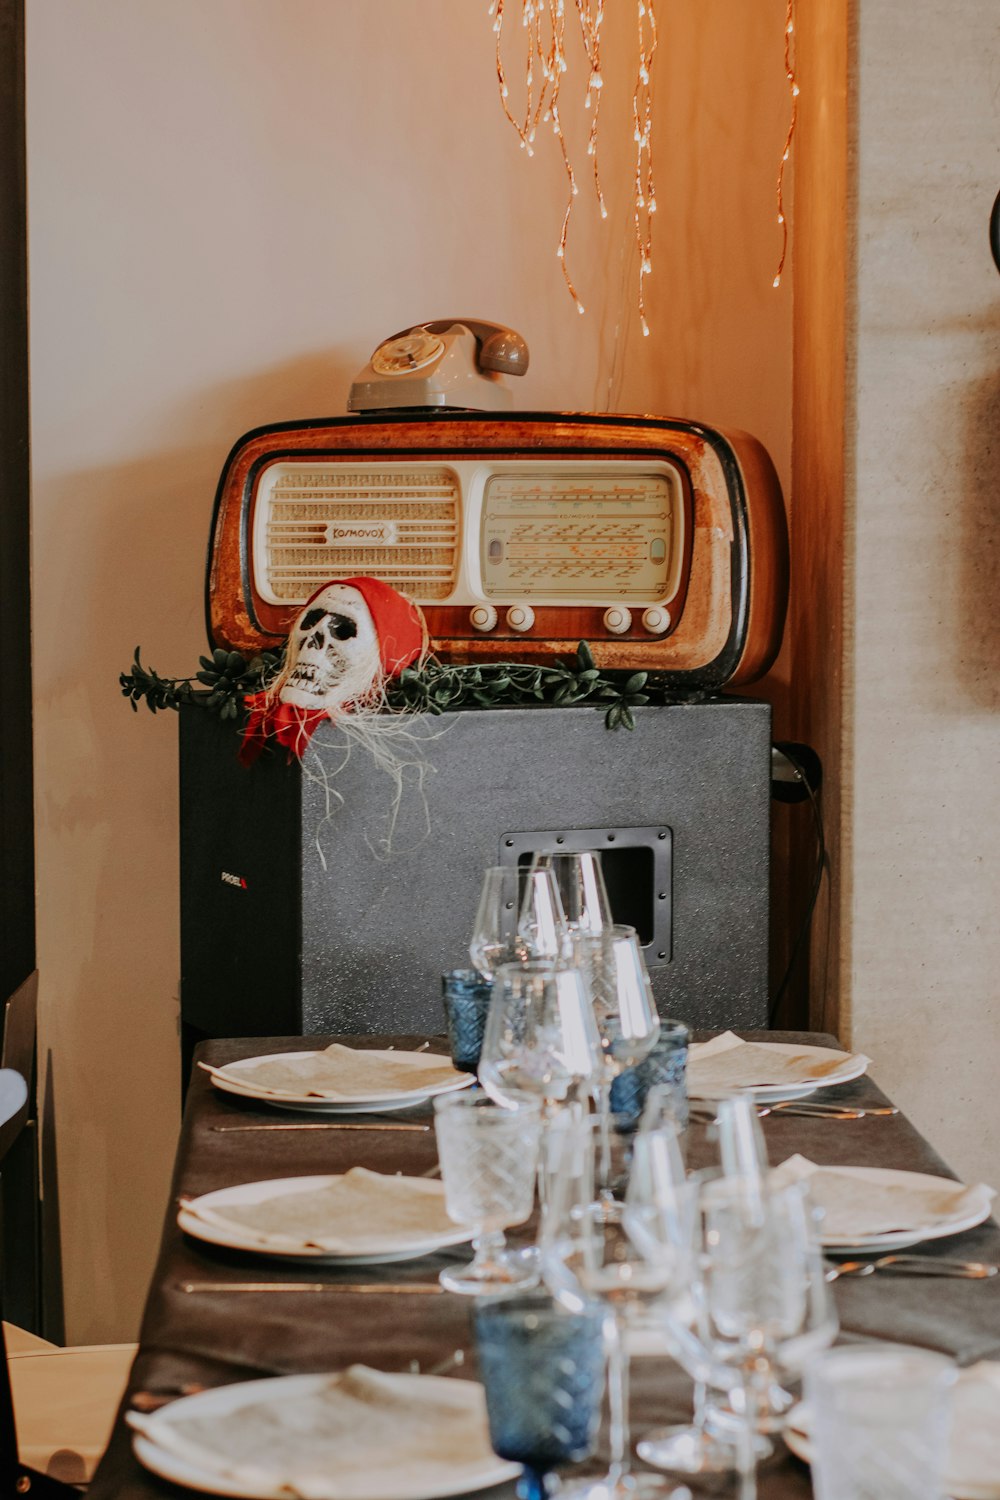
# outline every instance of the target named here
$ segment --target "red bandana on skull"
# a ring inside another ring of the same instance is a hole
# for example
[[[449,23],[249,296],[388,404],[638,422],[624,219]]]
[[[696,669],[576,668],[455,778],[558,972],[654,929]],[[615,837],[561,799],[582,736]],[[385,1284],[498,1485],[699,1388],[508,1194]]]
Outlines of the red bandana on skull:
[[[253,764],[271,737],[287,747],[290,756],[302,757],[316,728],[322,721],[379,701],[384,684],[418,659],[427,647],[426,625],[418,607],[390,586],[370,576],[328,581],[309,598],[289,635],[284,669],[271,688],[245,699],[250,712],[239,757],[244,766]]]

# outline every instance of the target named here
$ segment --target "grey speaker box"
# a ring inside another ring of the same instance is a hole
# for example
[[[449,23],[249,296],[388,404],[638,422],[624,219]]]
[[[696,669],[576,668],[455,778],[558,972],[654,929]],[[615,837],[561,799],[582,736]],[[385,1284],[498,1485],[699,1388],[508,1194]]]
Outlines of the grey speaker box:
[[[415,746],[393,822],[393,783],[358,744],[348,754],[336,724],[319,728],[302,767],[272,749],[247,771],[238,762],[239,732],[193,705],[180,715],[182,1020],[188,1041],[208,1036],[338,1033],[437,1033],[443,1029],[439,975],[466,965],[483,867],[523,859],[533,849],[600,848],[615,915],[639,929],[660,1012],[702,1027],[767,1025],[770,759],[770,707],[751,700],[720,699],[635,710],[635,730],[607,730],[601,712],[585,707],[466,711],[412,721]]]

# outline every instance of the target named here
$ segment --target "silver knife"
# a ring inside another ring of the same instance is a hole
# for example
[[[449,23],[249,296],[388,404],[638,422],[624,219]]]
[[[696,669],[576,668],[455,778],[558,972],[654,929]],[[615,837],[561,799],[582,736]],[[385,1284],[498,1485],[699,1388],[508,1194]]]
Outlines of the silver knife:
[[[182,1281],[176,1284],[179,1290],[187,1294],[204,1293],[350,1293],[366,1295],[440,1295],[446,1290],[438,1283],[399,1284],[395,1283],[347,1283],[343,1282],[313,1283],[280,1281],[274,1282],[259,1281],[236,1282]]]
[[[864,1118],[869,1116],[886,1117],[897,1115],[899,1111],[895,1106],[868,1106],[840,1105],[829,1102],[804,1100],[774,1103],[770,1107],[771,1113],[798,1116],[841,1118]]]
[[[350,1131],[404,1131],[428,1133],[433,1127],[429,1124],[394,1122],[365,1124],[350,1122],[312,1122],[308,1123],[290,1122],[285,1123],[231,1124],[217,1124],[209,1127],[211,1131],[223,1133],[234,1132],[269,1131],[342,1130]]]

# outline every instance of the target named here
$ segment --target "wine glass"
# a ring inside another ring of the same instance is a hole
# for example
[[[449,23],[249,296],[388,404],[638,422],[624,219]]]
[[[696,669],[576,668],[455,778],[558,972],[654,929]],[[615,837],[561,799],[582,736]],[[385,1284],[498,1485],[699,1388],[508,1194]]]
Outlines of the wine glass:
[[[550,1109],[566,1102],[583,1085],[592,1087],[600,1072],[602,1052],[597,1026],[582,972],[548,960],[502,965],[497,971],[481,1052],[479,1075],[484,1088],[499,1102],[516,1101],[526,1094],[542,1099]]]
[[[530,869],[547,870],[553,877],[567,925],[571,931],[593,935],[612,925],[613,918],[603,876],[600,854],[596,851],[565,852],[557,851],[534,854]]]
[[[657,1476],[632,1472],[629,1420],[629,1364],[625,1338],[627,1325],[637,1310],[666,1299],[686,1297],[690,1278],[691,1230],[684,1227],[685,1204],[693,1200],[679,1169],[681,1188],[670,1211],[646,1189],[646,1147],[640,1152],[639,1185],[633,1191],[631,1179],[624,1204],[609,1205],[599,1200],[597,1171],[602,1148],[600,1119],[588,1117],[566,1123],[558,1135],[562,1155],[544,1212],[541,1240],[542,1272],[546,1285],[563,1305],[572,1310],[595,1298],[604,1303],[608,1313],[605,1332],[608,1360],[610,1468],[602,1477],[563,1487],[574,1500],[623,1500],[628,1497],[688,1496],[687,1490],[677,1491]],[[667,1136],[661,1131],[658,1144]]]
[[[475,968],[490,979],[502,964],[535,959],[556,959],[562,954],[567,928],[552,872],[544,869],[525,869],[511,865],[490,867],[485,870],[469,952]]]
[[[602,1130],[602,1145],[599,1166],[599,1198],[606,1202],[614,1201],[608,1168],[611,1128],[611,1092],[615,1077],[642,1061],[654,1048],[660,1029],[652,988],[635,929],[624,925],[611,925],[594,934],[577,934],[570,940],[573,959],[583,971],[588,982],[602,1048],[603,1067],[596,1081],[595,1093]]]
[[[444,1269],[438,1279],[447,1290],[464,1294],[487,1295],[534,1284],[539,1276],[533,1260],[506,1250],[503,1229],[525,1221],[532,1213],[541,1124],[540,1105],[532,1099],[501,1106],[484,1093],[477,1090],[436,1097],[434,1120],[448,1215],[458,1223],[475,1225],[474,1261],[455,1270]]]
[[[756,1463],[761,1429],[775,1426],[771,1411],[776,1373],[782,1369],[797,1369],[834,1340],[837,1323],[815,1234],[814,1217],[804,1184],[781,1187],[746,1177],[710,1177],[699,1185],[699,1210],[695,1232],[699,1264],[697,1337],[713,1368],[711,1383],[728,1390],[731,1403],[742,1500],[752,1500],[756,1493]]]
[[[517,1493],[525,1500],[545,1500],[549,1493],[547,1475],[557,1464],[582,1460],[594,1449],[599,1426],[604,1379],[603,1307],[586,1301],[574,1312],[567,1311],[545,1293],[512,1296],[476,1305],[474,1320],[478,1364],[485,1391],[491,1443],[498,1455],[524,1465]]]
[[[691,1476],[722,1474],[735,1468],[738,1420],[732,1412],[727,1423],[719,1405],[710,1398],[705,1368],[694,1369],[694,1406],[692,1423],[656,1428],[646,1433],[636,1447],[640,1457],[654,1467]],[[768,1170],[766,1144],[752,1099],[733,1094],[716,1100],[716,1115],[703,1146],[714,1156],[714,1163],[693,1174],[693,1185],[718,1177],[763,1183]],[[637,1149],[645,1137],[657,1134],[664,1125],[676,1125],[682,1132],[678,1141],[689,1144],[684,1103],[673,1086],[654,1086],[647,1096],[636,1141]],[[669,1173],[661,1170],[657,1189],[670,1201],[676,1189]],[[770,1445],[758,1438],[757,1454],[766,1454]]]

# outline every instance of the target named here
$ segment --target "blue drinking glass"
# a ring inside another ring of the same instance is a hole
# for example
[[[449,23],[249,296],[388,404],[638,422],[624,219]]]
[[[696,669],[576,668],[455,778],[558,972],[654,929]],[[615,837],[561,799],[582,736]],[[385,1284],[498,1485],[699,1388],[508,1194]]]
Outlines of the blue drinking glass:
[[[682,1130],[688,1123],[688,1105],[686,1087],[686,1066],[690,1036],[689,1028],[680,1021],[661,1018],[658,1039],[650,1052],[636,1067],[623,1071],[613,1082],[611,1092],[611,1109],[618,1129],[631,1130],[637,1125],[650,1090],[654,1087],[663,1087],[672,1098],[678,1125]]]
[[[442,993],[450,1055],[456,1070],[472,1073],[477,1072],[492,989],[492,981],[473,969],[456,969],[442,975]]]
[[[585,1300],[579,1312],[566,1310],[544,1293],[538,1292],[477,1303],[474,1318],[479,1368],[485,1390],[492,1447],[499,1456],[524,1465],[517,1493],[525,1500],[547,1500],[549,1473],[559,1464],[579,1461],[593,1451],[599,1428],[604,1382],[604,1307]]]

